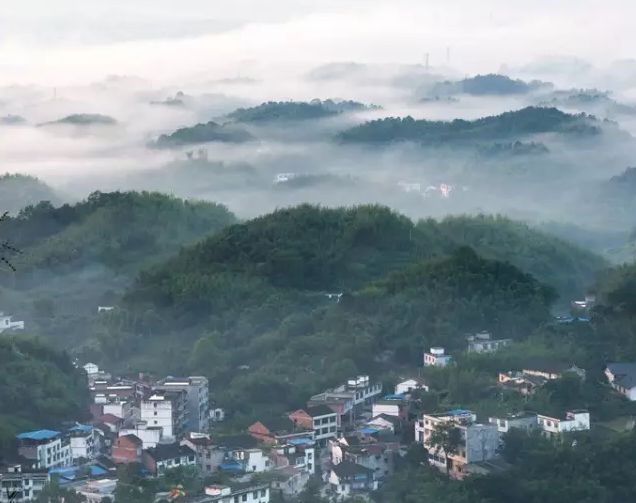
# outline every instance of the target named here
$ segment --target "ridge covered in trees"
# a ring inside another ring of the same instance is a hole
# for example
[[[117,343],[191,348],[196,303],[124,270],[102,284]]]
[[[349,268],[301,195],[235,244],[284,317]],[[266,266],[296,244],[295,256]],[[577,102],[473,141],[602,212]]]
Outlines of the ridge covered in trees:
[[[338,137],[343,142],[384,143],[396,141],[414,141],[429,144],[441,144],[462,141],[491,141],[522,137],[540,133],[558,133],[574,135],[596,135],[602,131],[597,120],[589,116],[567,114],[555,108],[527,107],[522,109],[470,121],[458,119],[449,122],[443,121],[417,120],[409,116],[402,118],[387,118],[370,121],[341,132]]]

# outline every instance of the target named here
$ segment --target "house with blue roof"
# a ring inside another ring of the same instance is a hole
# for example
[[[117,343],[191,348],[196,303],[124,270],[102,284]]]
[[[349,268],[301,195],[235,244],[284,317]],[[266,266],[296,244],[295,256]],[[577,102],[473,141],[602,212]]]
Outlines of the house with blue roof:
[[[608,363],[605,370],[605,374],[611,386],[617,391],[631,401],[636,401],[636,362],[632,362],[630,363]]]
[[[45,469],[69,466],[72,464],[72,457],[69,439],[60,432],[52,430],[43,429],[21,433],[15,436],[18,442],[18,453],[25,458],[38,468]]]

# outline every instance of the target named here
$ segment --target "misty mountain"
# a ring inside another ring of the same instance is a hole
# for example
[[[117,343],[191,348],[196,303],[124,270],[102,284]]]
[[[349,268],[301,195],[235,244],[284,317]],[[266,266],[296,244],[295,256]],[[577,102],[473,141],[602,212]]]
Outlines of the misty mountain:
[[[39,203],[41,201],[49,201],[54,203],[58,201],[59,197],[52,188],[37,178],[27,175],[6,173],[0,176],[0,214],[6,211],[12,214],[17,212],[27,206]]]
[[[431,94],[434,96],[446,96],[458,94],[467,94],[475,96],[485,96],[490,95],[497,96],[526,94],[541,89],[551,88],[552,84],[538,81],[532,81],[528,83],[518,79],[514,80],[507,76],[496,74],[488,74],[486,75],[479,75],[454,82],[448,81],[436,84],[432,89]]]
[[[10,114],[0,118],[0,125],[21,125],[26,123],[26,119],[24,117],[17,115]]]
[[[230,124],[219,124],[210,120],[208,123],[200,123],[194,126],[180,128],[170,134],[162,134],[156,141],[153,146],[160,148],[170,148],[212,142],[219,142],[240,143],[254,140],[254,138],[249,132]]]
[[[556,288],[558,292],[566,296],[575,294],[593,278],[595,272],[604,266],[603,260],[574,246],[504,218],[472,217],[448,218],[439,222],[428,220],[416,223],[381,206],[364,206],[347,209],[329,209],[303,205],[298,207],[282,210],[239,224],[234,225],[182,252],[163,265],[143,273],[130,294],[131,298],[184,308],[196,299],[195,305],[203,306],[218,300],[206,297],[205,292],[215,290],[217,281],[224,283],[235,274],[277,287],[319,291],[345,291],[360,287],[423,258],[444,255],[461,246],[469,246],[488,258],[508,261]],[[172,290],[172,284],[189,285],[187,289]]]
[[[72,114],[57,120],[46,122],[39,125],[42,126],[69,125],[76,126],[111,126],[117,124],[117,120],[112,117],[106,115],[89,113],[83,113],[79,114]]]
[[[387,143],[398,141],[413,141],[431,145],[458,142],[471,142],[490,141],[511,138],[517,139],[541,133],[558,133],[577,137],[582,136],[598,135],[601,131],[600,123],[592,117],[567,114],[555,108],[527,107],[522,109],[471,121],[456,119],[450,122],[422,120],[416,120],[409,116],[402,118],[387,118],[370,121],[344,131],[338,136],[342,142]]]
[[[25,208],[16,216],[7,220],[5,228],[7,233],[12,236],[12,242],[24,252],[14,260],[20,276],[41,269],[47,272],[62,271],[72,274],[85,266],[101,265],[117,270],[123,269],[134,270],[147,261],[174,253],[179,248],[234,222],[235,218],[225,207],[211,203],[185,201],[162,194],[126,192],[104,193],[96,192],[77,204],[66,204],[57,208],[47,201]]]
[[[270,102],[264,103],[255,107],[238,109],[230,113],[227,117],[237,122],[254,123],[264,123],[278,121],[299,121],[325,118],[337,115],[342,113],[355,112],[375,109],[379,108],[373,105],[369,106],[355,101],[341,101],[328,99],[323,101],[316,99],[309,102]]]
[[[636,107],[621,103],[612,98],[609,92],[604,92],[593,89],[574,89],[572,90],[565,90],[555,91],[549,95],[546,99],[541,100],[539,106],[551,106],[571,110],[575,110],[602,117],[614,117],[620,115],[632,115],[636,114]]]

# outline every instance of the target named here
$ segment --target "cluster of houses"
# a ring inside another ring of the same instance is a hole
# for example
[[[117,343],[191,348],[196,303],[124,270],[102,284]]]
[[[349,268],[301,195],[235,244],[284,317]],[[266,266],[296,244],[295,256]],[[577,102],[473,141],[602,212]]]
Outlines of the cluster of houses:
[[[113,498],[118,465],[139,462],[145,476],[159,476],[176,467],[195,467],[203,476],[224,473],[236,484],[207,486],[203,494],[186,496],[194,503],[268,502],[273,490],[288,496],[299,495],[313,476],[323,480],[323,494],[336,501],[355,495],[367,495],[381,486],[393,474],[398,458],[406,453],[406,445],[414,441],[425,447],[431,464],[459,479],[471,474],[488,473],[507,468],[498,455],[503,435],[514,428],[535,430],[551,437],[590,429],[590,413],[585,410],[567,410],[557,417],[526,411],[481,420],[471,410],[455,409],[440,413],[416,412],[419,394],[429,392],[429,384],[421,377],[402,378],[389,392],[364,374],[308,398],[305,406],[281,416],[259,418],[238,435],[215,435],[214,422],[224,421],[224,410],[210,407],[208,380],[202,376],[124,379],[114,378],[91,363],[84,365],[91,399],[91,420],[87,424],[73,423],[61,431],[39,430],[17,434],[17,457],[0,470],[0,503],[34,500],[51,478],[85,496],[89,503],[100,503],[104,497]],[[534,362],[519,370],[499,372],[498,385],[502,391],[529,395],[548,382],[569,373],[585,380],[586,371],[570,364]],[[636,363],[609,363],[605,372],[610,386],[630,400],[636,400]],[[468,336],[466,352],[485,353],[497,351],[511,343],[510,339],[494,339],[484,332]],[[434,347],[423,354],[423,366],[444,367],[455,363],[442,347]],[[457,443],[445,453],[439,434],[453,428]],[[169,493],[158,498],[174,499]],[[259,483],[253,483],[255,474],[259,474]]]

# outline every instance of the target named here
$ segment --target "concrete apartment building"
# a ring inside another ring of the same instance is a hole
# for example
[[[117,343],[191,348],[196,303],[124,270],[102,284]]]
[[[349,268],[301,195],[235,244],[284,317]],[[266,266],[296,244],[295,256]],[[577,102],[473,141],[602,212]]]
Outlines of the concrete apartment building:
[[[146,398],[141,401],[140,406],[140,417],[142,421],[145,421],[148,427],[158,427],[162,428],[162,435],[163,439],[167,440],[179,438],[185,433],[186,415],[186,392],[183,390],[175,390],[169,391],[155,390]]]
[[[432,465],[443,471],[447,470],[452,477],[460,479],[466,475],[467,465],[489,460],[496,457],[500,439],[499,433],[495,424],[480,424],[476,422],[476,415],[470,411],[460,409],[456,409],[440,414],[424,414],[421,419],[416,422],[415,429],[416,441],[422,443],[429,453],[429,460]],[[461,432],[461,444],[455,454],[445,453],[441,446],[432,444],[430,440],[435,429],[441,425],[445,425],[451,423]]]
[[[19,464],[11,464],[0,469],[0,503],[17,503],[36,499],[45,486],[50,481],[50,477],[46,469],[27,469]]]
[[[18,454],[31,462],[38,468],[45,469],[70,466],[72,463],[72,457],[69,439],[64,437],[60,432],[49,430],[37,430],[28,432],[21,433],[16,436],[18,443]]]
[[[186,392],[186,422],[184,426],[186,432],[207,432],[209,427],[210,412],[209,403],[209,383],[207,378],[202,376],[193,376],[181,378],[177,378],[169,376],[159,381],[153,386],[153,390],[164,391],[172,391],[177,390]]]

